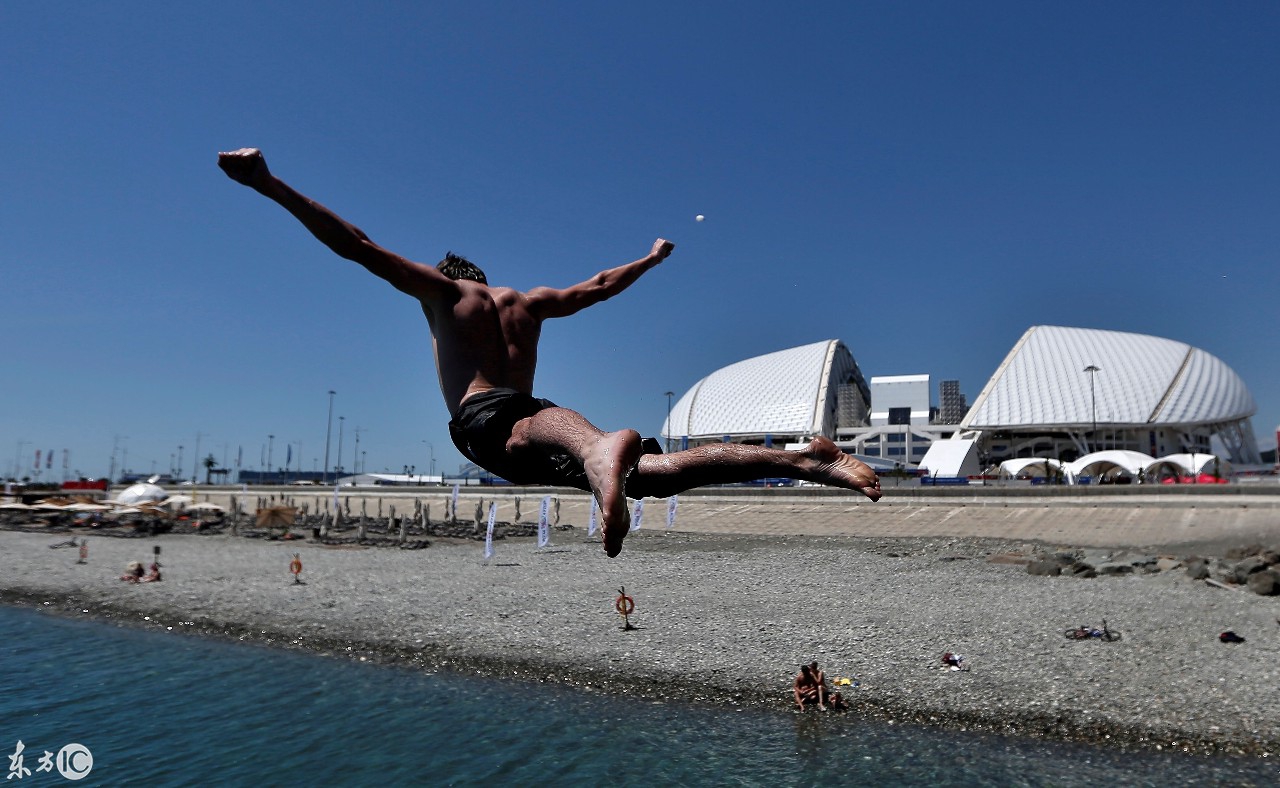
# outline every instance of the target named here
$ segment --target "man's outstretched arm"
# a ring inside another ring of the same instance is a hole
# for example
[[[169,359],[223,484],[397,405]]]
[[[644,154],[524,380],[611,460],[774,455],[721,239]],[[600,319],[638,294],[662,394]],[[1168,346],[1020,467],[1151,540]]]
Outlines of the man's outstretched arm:
[[[421,299],[428,295],[432,288],[451,285],[452,281],[431,267],[412,262],[375,244],[358,228],[342,219],[327,208],[301,194],[270,173],[261,151],[253,148],[245,148],[219,154],[218,166],[232,179],[255,190],[278,203],[292,214],[319,240],[340,256],[360,264],[401,291]]]
[[[542,319],[568,316],[620,293],[632,284],[646,272],[666,259],[674,248],[674,244],[663,239],[657,239],[648,255],[631,263],[606,270],[583,282],[568,288],[558,290],[545,287],[536,288],[528,292],[530,307]]]

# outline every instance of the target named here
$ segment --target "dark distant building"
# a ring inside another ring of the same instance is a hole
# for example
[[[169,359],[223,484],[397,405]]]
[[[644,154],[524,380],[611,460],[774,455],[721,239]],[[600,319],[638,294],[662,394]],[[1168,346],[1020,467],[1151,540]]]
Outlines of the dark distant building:
[[[959,424],[964,417],[968,409],[966,398],[960,389],[960,382],[956,380],[943,380],[940,384],[939,398],[940,402],[939,412],[937,423],[944,424]]]

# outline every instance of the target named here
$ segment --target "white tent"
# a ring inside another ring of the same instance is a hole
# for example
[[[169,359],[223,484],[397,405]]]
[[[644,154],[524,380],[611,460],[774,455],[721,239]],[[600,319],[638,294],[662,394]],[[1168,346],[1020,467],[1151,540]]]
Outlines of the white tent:
[[[1067,473],[1065,464],[1053,458],[1037,457],[1033,458],[1015,458],[1002,462],[999,467],[1000,476],[1016,477],[1025,472],[1029,475],[1037,477],[1049,477],[1056,472],[1060,473],[1065,477]]]
[[[1214,454],[1204,453],[1180,453],[1167,455],[1153,461],[1146,469],[1148,476],[1153,478],[1164,475],[1175,475],[1196,476],[1200,474],[1214,475],[1215,471],[1221,478],[1229,478],[1233,473],[1232,464]]]
[[[1121,475],[1137,478],[1155,459],[1143,453],[1129,450],[1105,450],[1088,454],[1066,465],[1072,483],[1081,476],[1104,478],[1114,478]]]
[[[133,505],[144,502],[156,502],[165,500],[168,496],[164,489],[154,484],[140,483],[131,486],[122,491],[113,502],[123,505]]]

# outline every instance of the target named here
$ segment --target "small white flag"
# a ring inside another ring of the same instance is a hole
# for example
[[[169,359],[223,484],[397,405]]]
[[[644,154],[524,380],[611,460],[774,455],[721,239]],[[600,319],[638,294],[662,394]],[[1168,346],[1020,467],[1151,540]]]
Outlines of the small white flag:
[[[668,501],[666,527],[669,529],[673,527],[675,520],[678,504],[678,496],[672,495]]]
[[[457,520],[457,509],[459,490],[459,485],[455,484],[452,489],[451,510],[451,516],[453,520]]]
[[[496,517],[496,502],[491,503],[488,518],[484,555],[486,560],[493,556],[493,533]]]
[[[643,500],[637,500],[634,506],[630,531],[635,531],[640,530],[644,504]]]
[[[597,528],[597,519],[598,505],[593,495],[591,498],[591,507],[590,511],[587,536],[590,537],[594,536]]]
[[[340,485],[336,482],[335,484],[333,495],[333,508],[336,516],[339,510],[339,489]]]
[[[549,536],[548,513],[551,497],[546,495],[541,502],[538,529],[538,547],[543,548],[549,546]]]

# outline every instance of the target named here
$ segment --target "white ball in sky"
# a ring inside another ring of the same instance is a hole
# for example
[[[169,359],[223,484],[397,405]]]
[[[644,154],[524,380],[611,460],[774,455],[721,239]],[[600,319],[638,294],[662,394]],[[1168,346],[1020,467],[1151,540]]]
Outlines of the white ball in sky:
[[[695,216],[695,221],[700,222],[704,221],[705,217],[704,215],[700,214]]]

